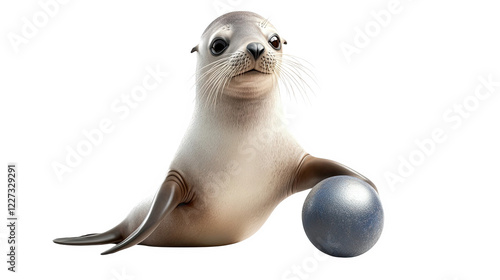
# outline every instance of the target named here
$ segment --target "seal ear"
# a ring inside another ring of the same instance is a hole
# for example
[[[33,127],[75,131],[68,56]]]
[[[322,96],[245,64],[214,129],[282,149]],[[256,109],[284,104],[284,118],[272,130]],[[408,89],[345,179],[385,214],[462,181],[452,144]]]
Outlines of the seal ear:
[[[286,45],[287,45],[287,40],[283,38],[283,44]]]
[[[199,51],[198,50],[198,45],[197,45],[191,49],[191,53]]]

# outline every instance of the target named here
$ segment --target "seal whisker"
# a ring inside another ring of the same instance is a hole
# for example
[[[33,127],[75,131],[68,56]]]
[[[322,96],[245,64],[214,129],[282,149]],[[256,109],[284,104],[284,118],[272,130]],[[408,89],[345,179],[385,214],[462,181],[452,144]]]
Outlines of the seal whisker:
[[[276,76],[279,83],[283,85],[285,88],[286,92],[291,93],[291,94],[295,100],[296,99],[294,90],[293,89],[288,81],[288,78],[287,73],[284,73],[282,63],[277,63],[275,70],[280,70],[275,72],[277,72]]]
[[[314,68],[314,67],[311,63],[304,59],[294,55],[287,54],[283,54],[281,58],[287,61],[287,64],[292,64],[303,68],[311,78],[312,79],[314,79],[314,75],[312,71],[308,68],[310,67]]]
[[[210,82],[209,92],[208,94],[206,107],[207,106],[211,103],[215,109],[217,100],[218,96],[218,93],[221,89],[221,82],[228,78],[227,77],[230,70],[229,64],[227,63],[228,61],[226,60],[226,63],[220,65],[217,70],[219,72],[213,77],[211,77]]]
[[[299,61],[301,60],[308,64],[308,65],[312,65],[310,63],[303,59],[299,58],[295,56],[287,55],[285,54],[281,59],[284,63],[285,65],[290,66],[295,66],[293,67],[298,68],[303,72],[301,73],[306,74],[316,85],[316,79],[312,71],[306,66],[302,63]]]
[[[305,85],[306,86],[311,90],[306,80],[304,80],[301,76],[299,72],[298,74],[297,68],[289,67],[288,65],[284,65],[282,69],[282,71],[286,74],[293,80],[295,84],[301,88],[305,93],[306,91]]]
[[[314,95],[314,92],[306,79],[301,75],[304,74],[306,76],[316,84],[317,84],[313,76],[309,74],[310,70],[298,61],[296,60],[294,61],[281,57],[276,58],[281,62],[278,66],[282,75],[282,79],[288,83],[295,86],[291,86],[292,92],[295,97],[295,88],[300,91],[302,97],[305,101],[309,102],[308,92],[312,92]]]
[[[259,23],[259,26],[262,28],[267,28],[269,21],[270,18],[267,18],[265,19]]]
[[[223,58],[213,62],[208,65],[197,71],[196,72],[197,78],[195,82],[195,84],[199,84],[206,78],[213,73],[218,73],[218,69],[223,65],[227,63],[227,59]]]
[[[210,92],[209,101],[207,105],[211,104],[214,109],[216,108],[218,96],[219,96],[219,92],[221,89],[221,85],[226,78],[228,70],[227,64],[226,66],[222,68],[220,73],[214,80],[212,84],[212,87]]]
[[[216,72],[219,66],[228,62],[224,59],[220,59],[218,60],[213,62],[208,65],[203,67],[194,74],[194,75],[198,75],[197,80],[196,78],[196,83],[198,83],[204,78],[211,73]],[[202,72],[202,70],[206,70],[204,69],[208,68],[208,70]]]
[[[276,64],[274,68],[273,68],[271,73],[272,77],[272,88],[276,88],[277,89],[279,94],[281,95],[279,85],[279,73],[277,71],[279,66]]]
[[[228,62],[224,66],[222,70],[222,73],[217,81],[218,84],[215,92],[214,99],[214,107],[216,107],[217,101],[217,100],[225,87],[230,80],[232,76],[233,72],[233,70],[230,65],[228,60]]]
[[[197,69],[193,75],[200,75],[206,73],[208,71],[209,71],[218,65],[224,62],[224,59],[220,59],[218,60],[217,60],[204,66],[199,69]],[[205,70],[208,69],[210,69],[209,70]]]
[[[286,90],[286,92],[290,93],[295,100],[296,100],[295,94],[293,90],[290,86],[288,80],[287,74],[283,71],[282,66],[276,66],[277,70],[279,70],[279,72],[278,79],[285,88]]]
[[[208,94],[214,80],[213,77],[219,75],[218,69],[221,67],[214,67],[214,68],[207,71],[202,75],[197,82],[198,87],[200,92],[202,96],[206,96]]]
[[[221,80],[220,84],[220,88],[218,89],[216,95],[217,93],[216,99],[217,100],[222,93],[222,92],[227,85],[231,79],[234,73],[234,71],[235,70],[231,69],[230,65],[227,65],[226,70],[226,74]],[[216,100],[215,102],[214,107],[216,104]]]
[[[296,76],[298,76],[293,71],[284,66],[281,66],[280,71],[281,72],[283,81],[284,81],[291,86],[287,87],[290,89],[294,99],[297,99],[295,92],[295,88],[296,89],[300,91],[302,97],[306,96],[306,89],[303,84],[306,81],[301,81],[297,80]]]
[[[222,71],[227,68],[228,60],[226,59],[217,60],[216,63],[210,63],[213,67],[204,72],[200,77],[198,83],[205,81],[200,87],[200,93],[205,97],[206,101],[205,106],[209,106],[208,105],[212,96],[217,89],[217,84],[220,78],[224,76],[226,71]]]

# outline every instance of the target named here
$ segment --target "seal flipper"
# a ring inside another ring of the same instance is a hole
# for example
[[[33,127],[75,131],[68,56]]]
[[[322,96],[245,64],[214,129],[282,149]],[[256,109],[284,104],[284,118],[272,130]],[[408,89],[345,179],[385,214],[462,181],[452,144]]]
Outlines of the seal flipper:
[[[292,185],[292,193],[296,193],[311,188],[324,179],[335,176],[344,175],[352,176],[360,179],[370,184],[378,193],[378,191],[374,183],[359,173],[341,164],[334,161],[315,157],[308,154],[303,157],[303,158],[299,165],[294,182]]]
[[[162,185],[153,199],[149,212],[139,227],[126,238],[118,244],[101,254],[102,255],[111,254],[130,247],[139,243],[146,239],[158,226],[164,218],[180,204],[185,196],[183,192],[185,191],[183,179],[177,173],[171,172]]]
[[[117,225],[116,227],[103,233],[95,234],[89,234],[78,237],[74,237],[60,238],[55,239],[52,241],[58,244],[69,245],[99,245],[120,242],[123,238]]]

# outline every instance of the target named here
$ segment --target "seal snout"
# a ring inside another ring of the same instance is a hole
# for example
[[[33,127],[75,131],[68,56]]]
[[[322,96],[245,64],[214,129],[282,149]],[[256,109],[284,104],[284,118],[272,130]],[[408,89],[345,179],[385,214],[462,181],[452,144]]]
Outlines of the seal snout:
[[[252,42],[247,45],[247,50],[251,53],[255,60],[256,60],[261,56],[264,51],[264,46],[260,43],[256,42]]]

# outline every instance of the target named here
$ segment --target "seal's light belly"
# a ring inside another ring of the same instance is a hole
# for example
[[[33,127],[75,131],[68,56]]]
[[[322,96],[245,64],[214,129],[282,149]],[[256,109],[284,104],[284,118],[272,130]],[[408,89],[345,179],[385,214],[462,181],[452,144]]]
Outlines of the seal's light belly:
[[[190,147],[178,152],[184,156],[177,158],[188,158],[188,161],[174,161],[171,167],[184,171],[193,192],[193,200],[189,203],[178,206],[162,223],[159,227],[143,244],[162,246],[212,246],[229,244],[237,242],[247,238],[257,231],[264,223],[277,205],[289,195],[287,192],[298,163],[303,155],[303,149],[293,141],[281,139],[289,135],[278,133],[272,143],[263,146],[252,156],[241,156],[236,145],[227,143],[213,142],[211,149],[194,149]],[[149,207],[144,204],[144,215]],[[133,220],[142,221],[141,217]],[[275,142],[282,142],[281,146]]]

